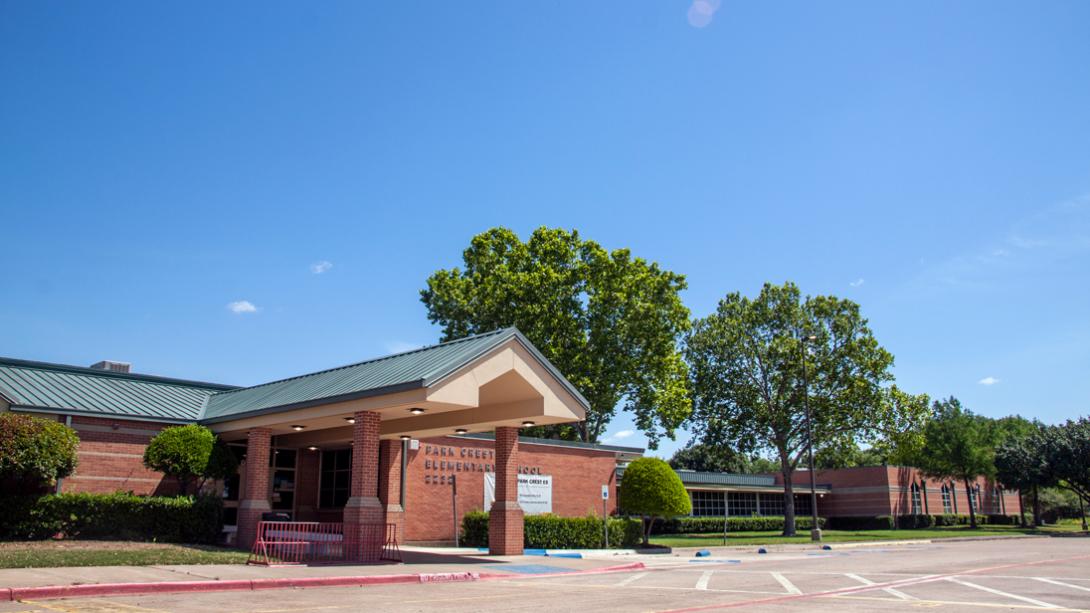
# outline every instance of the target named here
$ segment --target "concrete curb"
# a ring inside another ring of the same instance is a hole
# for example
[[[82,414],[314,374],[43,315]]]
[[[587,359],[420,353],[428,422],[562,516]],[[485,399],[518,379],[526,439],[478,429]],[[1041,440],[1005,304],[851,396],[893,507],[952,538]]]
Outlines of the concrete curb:
[[[128,583],[107,583],[28,587],[0,588],[0,601],[20,601],[65,598],[136,595],[152,593],[168,593],[242,591],[273,589],[325,587],[362,587],[374,585],[420,583],[445,583],[484,580],[522,579],[531,578],[525,575],[506,573],[453,572],[449,573],[423,573],[358,576],[286,578]],[[596,574],[643,569],[642,562],[623,565],[578,571],[533,575],[534,578],[567,575]]]

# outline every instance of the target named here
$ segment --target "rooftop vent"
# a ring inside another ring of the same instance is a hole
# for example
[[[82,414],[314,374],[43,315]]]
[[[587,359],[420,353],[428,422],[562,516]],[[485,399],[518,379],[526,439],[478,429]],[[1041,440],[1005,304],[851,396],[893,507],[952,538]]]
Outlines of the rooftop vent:
[[[131,363],[123,362],[104,360],[91,365],[90,368],[107,371],[123,373],[129,373],[131,368]]]

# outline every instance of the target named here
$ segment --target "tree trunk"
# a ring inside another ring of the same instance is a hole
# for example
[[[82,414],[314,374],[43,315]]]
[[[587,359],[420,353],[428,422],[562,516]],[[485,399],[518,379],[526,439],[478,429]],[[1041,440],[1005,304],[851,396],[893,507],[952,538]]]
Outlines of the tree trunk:
[[[973,530],[977,527],[976,516],[976,507],[977,501],[974,497],[971,485],[968,479],[964,479],[964,484],[966,488],[967,495],[967,499],[969,503],[970,519],[970,526]]]
[[[782,471],[784,482],[784,525],[783,536],[796,536],[795,510],[793,488],[793,476],[789,468]]]
[[[1088,524],[1085,509],[1084,501],[1083,497],[1079,494],[1080,512],[1082,523],[1082,531],[1088,531]]]
[[[1024,491],[1020,488],[1018,490],[1019,497],[1020,525],[1025,528],[1026,524],[1026,519],[1024,506],[1023,502],[1025,499]]]
[[[653,528],[653,524],[655,520],[654,516],[649,517],[645,516],[643,518],[645,527],[644,531],[643,540],[643,546],[649,546],[649,538]]]
[[[178,483],[179,495],[184,496],[188,495],[188,479],[183,476],[178,476],[177,479]]]
[[[1034,484],[1032,491],[1033,517],[1034,527],[1038,528],[1042,525],[1041,508],[1039,496],[1039,487]]]

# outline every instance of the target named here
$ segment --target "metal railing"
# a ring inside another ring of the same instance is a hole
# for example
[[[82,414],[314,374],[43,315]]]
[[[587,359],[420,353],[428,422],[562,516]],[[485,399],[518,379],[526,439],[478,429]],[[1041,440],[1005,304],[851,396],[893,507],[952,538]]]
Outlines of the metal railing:
[[[383,523],[349,524],[329,522],[306,522],[260,521],[248,563],[267,565],[298,564],[373,563],[385,561],[401,561],[396,525]]]

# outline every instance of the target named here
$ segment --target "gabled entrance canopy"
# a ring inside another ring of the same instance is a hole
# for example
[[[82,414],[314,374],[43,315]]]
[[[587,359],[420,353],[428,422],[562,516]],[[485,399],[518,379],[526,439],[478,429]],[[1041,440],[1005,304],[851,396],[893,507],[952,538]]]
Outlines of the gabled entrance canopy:
[[[217,393],[210,398],[201,421],[227,440],[242,439],[251,428],[267,428],[280,445],[299,447],[351,441],[352,435],[351,418],[359,411],[375,412],[380,416],[380,439],[419,438],[459,433],[491,432],[497,427],[522,427],[527,421],[539,426],[584,420],[587,401],[514,327],[388,357],[257,386]]]

